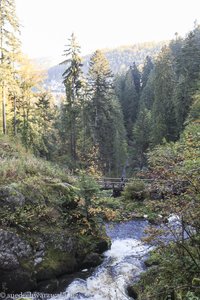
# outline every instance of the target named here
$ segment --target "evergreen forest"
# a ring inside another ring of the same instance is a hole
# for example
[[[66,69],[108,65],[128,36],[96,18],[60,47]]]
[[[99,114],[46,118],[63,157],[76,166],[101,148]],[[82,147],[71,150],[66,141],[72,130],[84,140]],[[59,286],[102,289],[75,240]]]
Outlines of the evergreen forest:
[[[16,14],[14,1],[2,0],[0,4],[0,173],[0,203],[1,209],[0,236],[5,229],[22,236],[31,237],[30,244],[37,251],[36,236],[44,237],[49,248],[52,242],[47,236],[54,227],[63,238],[75,235],[77,240],[76,255],[72,257],[69,264],[69,256],[60,257],[64,250],[48,248],[47,255],[44,265],[38,267],[32,277],[26,277],[32,266],[26,259],[20,261],[24,273],[18,273],[23,290],[37,288],[36,282],[68,272],[74,272],[88,254],[96,251],[102,233],[99,226],[99,219],[106,221],[122,221],[136,217],[146,216],[151,223],[156,225],[166,221],[168,216],[173,213],[180,217],[183,232],[187,232],[187,238],[177,239],[166,246],[160,238],[162,234],[159,230],[150,228],[146,242],[154,244],[157,240],[157,251],[153,251],[149,260],[150,267],[137,284],[130,287],[136,299],[169,299],[182,299],[191,300],[200,299],[199,287],[200,283],[200,188],[199,184],[200,156],[200,25],[195,23],[193,29],[184,37],[177,35],[152,56],[148,55],[141,61],[132,61],[127,68],[114,73],[104,51],[97,49],[88,59],[88,68],[83,70],[83,62],[80,45],[74,33],[63,43],[63,61],[59,62],[63,69],[62,82],[64,94],[57,103],[50,90],[45,89],[45,72],[38,68],[21,52],[20,27]],[[126,186],[120,198],[115,200],[104,195],[98,198],[99,188],[97,182],[100,177],[122,178],[135,178],[132,182]],[[6,282],[8,291],[18,291],[18,279],[8,276],[9,263],[5,269],[0,265],[3,272],[0,276],[1,283]],[[69,265],[69,269],[61,270],[60,261]],[[107,248],[109,243],[104,236],[104,241]],[[48,269],[51,276],[44,272],[44,268]],[[150,180],[146,186],[142,179]],[[28,285],[22,286],[27,279]],[[0,242],[0,251],[4,249]],[[58,264],[51,263],[54,259]]]
[[[107,59],[102,51],[98,50],[90,57],[88,73],[85,75],[82,70],[81,49],[74,34],[72,34],[64,51],[65,59],[61,64],[64,68],[62,82],[65,91],[65,95],[57,106],[50,91],[44,90],[43,81],[45,77],[44,71],[39,70],[20,52],[19,27],[14,11],[10,9],[6,13],[12,14],[12,20],[8,20],[8,16],[4,15],[5,20],[2,24],[1,45],[1,104],[0,124],[2,134],[19,138],[24,146],[38,156],[66,166],[73,171],[77,169],[89,169],[93,167],[104,175],[120,177],[124,169],[130,174],[147,166],[146,152],[159,144],[178,140],[188,121],[187,118],[197,96],[199,87],[200,35],[200,29],[198,25],[184,38],[177,36],[154,57],[146,57],[142,65],[138,65],[133,61],[126,72],[112,73]],[[10,33],[6,30],[10,21]]]

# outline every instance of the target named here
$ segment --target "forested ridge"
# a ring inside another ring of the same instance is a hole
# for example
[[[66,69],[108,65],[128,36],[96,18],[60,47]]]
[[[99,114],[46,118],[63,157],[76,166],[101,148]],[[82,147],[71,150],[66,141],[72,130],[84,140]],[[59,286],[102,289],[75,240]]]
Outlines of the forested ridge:
[[[133,61],[138,65],[136,66],[142,66],[146,56],[156,57],[156,56],[160,51],[163,46],[168,44],[169,41],[156,42],[152,41],[152,42],[141,43],[139,44],[135,44],[131,46],[122,46],[112,49],[103,49],[101,50],[109,62],[110,67],[113,74],[121,73],[126,72],[129,68]],[[64,72],[65,66],[57,64],[59,65],[54,65],[48,68],[47,74],[47,78],[45,78],[45,86],[55,92],[63,91],[62,80],[62,73]],[[89,66],[89,62],[92,55],[86,55],[82,57],[83,68],[82,67],[84,74],[87,74]],[[47,59],[43,58],[39,59],[36,59],[35,62],[47,68],[47,64],[51,62]]]
[[[78,254],[70,270],[76,270],[78,264],[89,253],[90,249],[94,250],[102,237],[98,236],[96,244],[91,246],[91,239],[100,233],[97,220],[99,216],[107,221],[113,220],[117,221],[136,216],[142,217],[145,213],[150,221],[159,225],[167,220],[173,213],[181,225],[182,235],[180,240],[177,236],[167,245],[162,243],[162,230],[152,229],[147,239],[148,243],[159,243],[156,251],[152,253],[150,268],[133,289],[133,293],[140,299],[167,299],[168,295],[174,299],[199,299],[200,266],[199,211],[200,129],[200,25],[196,24],[185,38],[178,35],[160,50],[156,56],[147,55],[142,62],[132,61],[127,69],[114,75],[104,51],[96,50],[90,58],[87,72],[84,72],[80,46],[74,33],[62,44],[67,44],[64,48],[64,60],[60,63],[63,68],[62,81],[64,94],[57,105],[52,94],[43,88],[44,76],[21,51],[18,19],[15,13],[14,1],[5,0],[0,2],[0,146],[0,200],[3,208],[0,225],[2,231],[8,227],[18,233],[36,235],[49,234],[49,226],[57,226],[59,234],[64,227],[67,238],[75,230],[76,243],[69,241]],[[99,199],[97,195],[98,187],[94,180],[102,176],[135,177],[126,187],[119,201],[104,197]],[[60,256],[64,252],[65,244],[63,244],[55,267],[51,253],[56,254],[53,247],[41,268],[35,270],[45,280],[49,277],[43,268],[49,267],[50,272],[62,274],[60,267]],[[30,287],[34,288],[38,279],[29,277]],[[29,272],[33,266],[23,261],[25,272]],[[81,245],[87,246],[86,252],[82,254]],[[37,225],[37,214],[43,226]],[[145,184],[141,179],[149,180],[152,184]],[[34,239],[29,241],[37,248]],[[78,176],[79,184],[75,179],[72,175]],[[68,262],[68,256],[61,259]],[[18,202],[19,208],[14,211]],[[40,214],[41,206],[44,213]],[[34,226],[32,231],[30,224]],[[148,279],[153,277],[154,281]]]
[[[51,94],[42,87],[43,74],[34,68],[28,60],[20,52],[20,42],[17,35],[17,28],[13,27],[16,31],[16,35],[7,35],[7,30],[2,37],[2,42],[7,48],[2,46],[1,53],[1,70],[3,75],[1,81],[1,129],[3,133],[12,136],[19,136],[26,149],[32,149],[35,154],[50,160],[67,165],[70,169],[94,167],[106,175],[120,176],[125,166],[130,174],[136,168],[143,168],[146,164],[145,154],[147,150],[164,141],[176,141],[183,129],[192,104],[198,91],[199,71],[199,26],[197,25],[184,39],[178,36],[170,42],[169,46],[164,46],[156,58],[146,57],[141,68],[133,61],[127,71],[114,76],[110,68],[109,63],[102,51],[98,50],[91,56],[88,72],[85,76],[82,68],[81,49],[73,33],[64,52],[66,59],[62,64],[65,68],[62,81],[66,96],[61,99],[60,105],[56,105]],[[11,47],[15,49],[14,54]]]

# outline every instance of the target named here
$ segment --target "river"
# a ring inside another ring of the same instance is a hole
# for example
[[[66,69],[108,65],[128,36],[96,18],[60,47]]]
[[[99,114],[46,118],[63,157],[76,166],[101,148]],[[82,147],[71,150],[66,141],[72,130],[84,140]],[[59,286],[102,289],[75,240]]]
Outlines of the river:
[[[80,299],[97,300],[123,300],[132,299],[127,294],[126,289],[129,284],[137,280],[144,269],[144,261],[148,253],[150,248],[146,245],[142,243],[141,238],[145,235],[144,231],[148,224],[148,221],[141,221],[132,221],[114,224],[106,224],[107,235],[110,236],[112,242],[111,249],[104,253],[104,260],[102,264],[94,270],[90,277],[85,280],[81,279],[76,279],[66,288],[65,292],[55,297],[51,298],[51,300],[76,300]]]

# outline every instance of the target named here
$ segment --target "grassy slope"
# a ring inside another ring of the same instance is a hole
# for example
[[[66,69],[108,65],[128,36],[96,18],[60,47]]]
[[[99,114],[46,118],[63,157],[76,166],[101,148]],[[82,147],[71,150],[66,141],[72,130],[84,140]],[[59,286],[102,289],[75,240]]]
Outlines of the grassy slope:
[[[86,255],[92,252],[101,251],[99,243],[106,240],[105,234],[99,230],[98,225],[93,221],[88,220],[84,202],[74,186],[74,179],[69,175],[68,171],[46,161],[34,157],[31,153],[27,153],[23,147],[15,141],[11,141],[1,136],[0,141],[0,203],[1,207],[0,214],[0,229],[15,234],[26,241],[31,247],[33,255],[30,259],[20,259],[20,265],[24,272],[35,271],[34,280],[39,281],[49,279],[67,272],[71,272],[80,267]],[[45,245],[43,261],[35,266],[33,264],[35,258],[33,254],[38,252],[38,244]],[[15,286],[12,284],[7,283],[10,290],[16,291],[16,287],[18,283],[16,278]],[[0,270],[0,280],[8,281],[7,277],[7,273],[3,275]],[[12,282],[15,281],[12,277]]]

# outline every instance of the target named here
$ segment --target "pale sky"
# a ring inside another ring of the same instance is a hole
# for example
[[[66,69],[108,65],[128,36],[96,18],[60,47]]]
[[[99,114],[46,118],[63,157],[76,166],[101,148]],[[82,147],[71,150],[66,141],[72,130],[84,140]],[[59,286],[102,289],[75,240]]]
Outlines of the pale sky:
[[[93,52],[97,49],[106,48],[110,48],[122,45],[131,45],[139,42],[170,39],[174,38],[175,31],[184,37],[189,30],[193,29],[195,20],[200,21],[200,0],[99,0],[16,0],[17,14],[22,26],[21,31],[22,33],[21,38],[23,45],[23,51],[31,57],[49,57],[47,56],[61,57],[71,33],[74,32],[81,47],[83,55]]]

